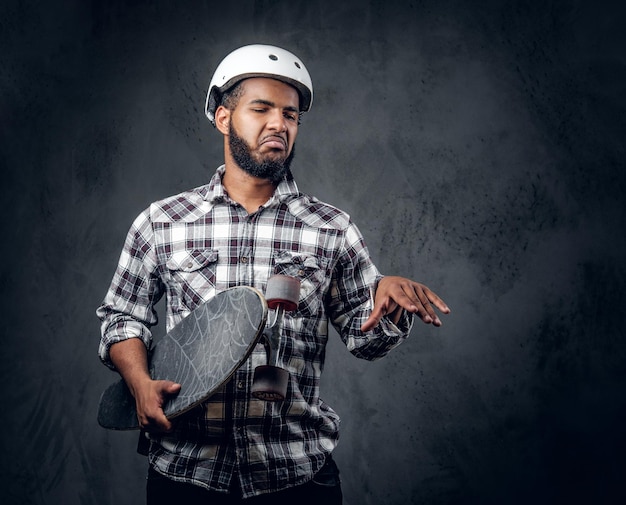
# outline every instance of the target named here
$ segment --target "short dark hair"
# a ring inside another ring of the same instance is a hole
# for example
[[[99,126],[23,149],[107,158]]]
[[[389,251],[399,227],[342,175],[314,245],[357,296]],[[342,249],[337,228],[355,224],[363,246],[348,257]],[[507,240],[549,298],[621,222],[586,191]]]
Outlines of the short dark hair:
[[[238,103],[243,93],[243,89],[242,82],[244,81],[240,81],[232,87],[223,92],[221,96],[220,104],[230,110],[234,110]]]

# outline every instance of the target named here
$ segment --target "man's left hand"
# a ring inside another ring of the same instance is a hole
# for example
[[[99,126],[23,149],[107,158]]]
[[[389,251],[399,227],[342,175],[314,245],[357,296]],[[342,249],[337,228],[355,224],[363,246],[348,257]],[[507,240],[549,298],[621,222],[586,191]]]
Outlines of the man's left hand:
[[[450,310],[440,297],[426,286],[406,278],[391,276],[386,276],[381,279],[376,290],[374,308],[370,316],[361,327],[362,332],[366,332],[374,328],[379,323],[383,316],[389,316],[395,324],[399,321],[403,309],[418,315],[424,323],[439,327],[443,324],[435,312],[433,305],[444,314],[448,314]]]

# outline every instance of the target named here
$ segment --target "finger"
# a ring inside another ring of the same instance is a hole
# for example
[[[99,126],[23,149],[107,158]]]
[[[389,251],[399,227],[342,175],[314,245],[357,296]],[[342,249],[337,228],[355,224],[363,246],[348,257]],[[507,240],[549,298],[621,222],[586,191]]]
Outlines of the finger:
[[[149,433],[161,434],[162,433],[171,433],[173,430],[173,424],[168,420],[162,422],[152,421],[147,421],[143,423],[140,423],[140,428],[145,431]]]
[[[380,318],[375,318],[377,317],[370,316],[363,324],[361,327],[361,331],[363,332],[367,332],[371,330],[376,327],[379,323],[380,322]]]
[[[412,287],[412,295],[418,308],[417,313],[424,323],[430,324],[431,323],[436,326],[440,326],[441,322],[431,305],[429,299],[422,286],[418,285]]]
[[[425,292],[429,301],[437,307],[441,312],[446,314],[450,313],[450,310],[446,303],[435,293],[428,288],[425,288]]]
[[[163,391],[166,395],[170,396],[175,395],[179,393],[181,389],[181,384],[176,383],[167,381],[163,390]]]
[[[384,314],[382,306],[379,305],[378,307],[375,306],[372,312],[367,320],[363,324],[361,327],[361,331],[365,332],[369,331],[378,325],[380,321]]]
[[[173,425],[165,415],[162,409],[158,409],[158,411],[152,415],[148,414],[144,414],[138,418],[140,426],[142,429],[151,433],[164,433],[171,432],[173,428]]]
[[[406,286],[402,285],[394,293],[390,293],[390,297],[393,302],[409,312],[414,313],[418,311],[420,303],[414,291],[410,285]]]

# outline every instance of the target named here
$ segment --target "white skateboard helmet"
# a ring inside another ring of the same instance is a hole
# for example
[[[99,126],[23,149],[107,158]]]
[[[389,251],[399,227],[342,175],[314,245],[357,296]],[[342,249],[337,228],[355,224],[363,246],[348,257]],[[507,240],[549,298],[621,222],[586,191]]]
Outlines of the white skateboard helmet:
[[[222,93],[244,79],[254,77],[267,77],[279,80],[294,86],[299,92],[301,99],[300,110],[304,112],[310,110],[313,95],[312,80],[306,68],[300,59],[290,52],[275,46],[255,44],[241,47],[227,55],[218,66],[209,85],[205,107],[205,114],[211,122],[215,125],[215,112],[219,104]]]

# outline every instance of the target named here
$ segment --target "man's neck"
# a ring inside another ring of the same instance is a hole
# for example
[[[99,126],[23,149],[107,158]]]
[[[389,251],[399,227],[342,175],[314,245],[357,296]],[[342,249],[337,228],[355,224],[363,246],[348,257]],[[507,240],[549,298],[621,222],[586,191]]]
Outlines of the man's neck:
[[[275,190],[275,186],[270,180],[257,178],[249,174],[243,170],[233,162],[226,164],[225,171],[222,179],[222,183],[231,200],[235,201],[244,207],[249,214],[254,213],[271,198]]]

